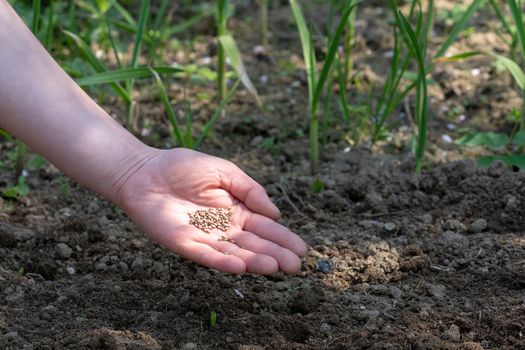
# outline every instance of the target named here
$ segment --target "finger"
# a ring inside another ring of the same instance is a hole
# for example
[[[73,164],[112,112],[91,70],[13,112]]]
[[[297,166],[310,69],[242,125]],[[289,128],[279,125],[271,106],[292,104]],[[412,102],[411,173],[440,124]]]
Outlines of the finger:
[[[215,240],[215,242],[210,242],[209,244],[224,254],[236,256],[245,262],[246,266],[246,272],[263,275],[267,275],[275,273],[279,271],[279,264],[273,257],[255,253],[251,251],[241,248],[235,244],[227,241],[221,241]]]
[[[258,254],[268,255],[274,258],[278,263],[281,270],[289,274],[297,273],[300,269],[301,263],[299,258],[295,253],[272,242],[261,238],[252,232],[244,231],[238,231],[230,234],[230,237],[235,240],[237,245],[242,248]]]
[[[276,220],[280,217],[279,209],[274,205],[268,196],[264,188],[240,169],[232,163],[232,166],[227,168],[221,177],[221,187],[230,193],[245,204],[250,209],[255,212]]]
[[[244,230],[254,233],[260,237],[273,242],[292,251],[299,256],[302,257],[306,255],[307,248],[305,242],[297,235],[282,225],[264,216],[253,213],[248,216],[248,217],[244,225]]]
[[[178,243],[175,251],[186,258],[198,264],[227,273],[238,274],[242,274],[246,272],[246,263],[238,257],[233,255],[226,255],[218,251],[207,244],[193,241],[188,242]]]

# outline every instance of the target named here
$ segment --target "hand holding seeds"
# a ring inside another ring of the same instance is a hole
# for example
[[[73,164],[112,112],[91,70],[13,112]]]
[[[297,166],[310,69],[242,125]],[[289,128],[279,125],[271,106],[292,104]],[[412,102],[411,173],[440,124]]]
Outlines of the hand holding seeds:
[[[232,163],[222,159],[185,149],[176,149],[167,151],[159,151],[152,157],[117,189],[118,196],[116,201],[144,231],[161,244],[179,254],[195,262],[221,271],[238,274],[248,272],[260,274],[270,274],[281,270],[287,273],[296,273],[300,268],[300,256],[304,256],[306,249],[305,244],[299,237],[275,221],[279,216],[279,211],[271,202],[263,188]]]

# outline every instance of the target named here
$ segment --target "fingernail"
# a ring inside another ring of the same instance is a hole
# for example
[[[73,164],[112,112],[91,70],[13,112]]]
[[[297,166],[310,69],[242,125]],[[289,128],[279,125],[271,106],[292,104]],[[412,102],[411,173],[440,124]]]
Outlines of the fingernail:
[[[273,203],[271,203],[273,207],[275,212],[278,213],[278,214],[280,217],[281,213],[278,207],[272,202]]]

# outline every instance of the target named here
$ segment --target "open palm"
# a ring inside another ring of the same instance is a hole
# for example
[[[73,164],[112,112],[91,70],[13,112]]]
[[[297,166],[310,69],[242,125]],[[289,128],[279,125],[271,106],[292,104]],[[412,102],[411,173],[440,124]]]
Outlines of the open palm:
[[[306,249],[304,242],[296,235],[275,221],[279,216],[279,211],[271,202],[263,188],[231,162],[187,149],[179,148],[165,151],[158,151],[126,180],[118,191],[118,203],[141,229],[162,245],[196,263],[225,272],[240,274],[247,272],[262,274],[270,274],[282,270],[287,273],[296,273],[300,268],[300,256],[304,256]],[[189,224],[189,213],[203,209],[232,207],[231,227],[225,232],[215,229],[207,233]]]

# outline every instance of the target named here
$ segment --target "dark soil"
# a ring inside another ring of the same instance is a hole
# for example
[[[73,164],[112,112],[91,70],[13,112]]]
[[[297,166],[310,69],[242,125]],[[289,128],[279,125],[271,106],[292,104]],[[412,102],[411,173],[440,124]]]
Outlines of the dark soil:
[[[277,7],[274,18],[274,49],[266,61],[247,56],[248,71],[268,75],[269,84],[256,84],[268,107],[266,112],[259,112],[244,91],[231,104],[227,118],[220,122],[205,151],[231,159],[260,181],[283,213],[282,223],[298,233],[310,245],[300,273],[294,276],[229,276],[192,264],[153,243],[132,224],[119,209],[59,175],[50,164],[28,174],[29,196],[18,201],[4,199],[0,216],[0,349],[369,349],[524,349],[525,341],[525,175],[496,162],[487,169],[479,169],[473,160],[445,162],[465,156],[461,149],[440,142],[447,123],[457,123],[440,106],[459,106],[469,125],[496,125],[513,103],[499,104],[492,94],[468,110],[462,102],[488,85],[502,94],[506,76],[485,62],[488,78],[482,81],[466,78],[471,87],[463,91],[461,76],[471,68],[448,66],[435,74],[448,76],[436,87],[428,158],[437,165],[416,176],[403,127],[392,131],[395,153],[391,147],[350,147],[338,135],[346,131],[337,129],[330,136],[318,175],[307,175],[308,140],[299,134],[305,130],[306,88],[300,70],[283,76],[279,59],[297,60],[301,52],[293,29]],[[357,44],[362,53],[371,48],[381,58],[388,45],[389,28],[383,24],[387,11],[371,3],[363,10],[362,37]],[[380,77],[384,65],[361,55],[355,65]],[[243,52],[248,52],[257,40],[257,34],[239,30]],[[151,118],[162,118],[156,101],[156,108],[143,107]],[[321,180],[325,187],[318,193],[312,190],[315,180]],[[457,45],[472,46],[472,38],[463,38]],[[169,140],[166,127],[160,134],[161,143]],[[485,25],[479,25],[480,37],[489,32]],[[215,326],[210,323],[211,312],[218,314]],[[8,181],[7,173],[0,178],[4,186]],[[6,141],[2,149],[10,149],[13,145]],[[506,94],[514,94],[507,83]],[[274,144],[262,143],[272,137]]]

